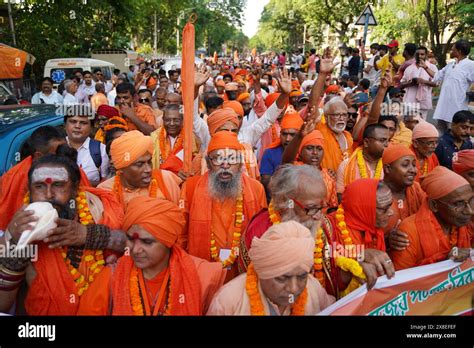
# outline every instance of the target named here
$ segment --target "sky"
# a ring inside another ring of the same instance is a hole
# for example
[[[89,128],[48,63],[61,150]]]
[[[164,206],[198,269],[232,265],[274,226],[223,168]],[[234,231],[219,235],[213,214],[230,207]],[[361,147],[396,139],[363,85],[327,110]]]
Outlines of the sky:
[[[258,21],[260,17],[265,5],[270,1],[268,0],[247,0],[247,4],[246,8],[244,12],[244,20],[243,31],[246,36],[250,38],[255,35],[258,29]]]

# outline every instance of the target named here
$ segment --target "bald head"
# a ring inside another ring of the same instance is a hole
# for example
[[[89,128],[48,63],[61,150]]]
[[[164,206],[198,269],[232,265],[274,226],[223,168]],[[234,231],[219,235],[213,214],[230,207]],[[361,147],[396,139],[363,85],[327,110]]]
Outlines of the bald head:
[[[166,97],[167,103],[169,104],[173,104],[178,105],[182,104],[182,98],[179,94],[173,93],[168,93]]]

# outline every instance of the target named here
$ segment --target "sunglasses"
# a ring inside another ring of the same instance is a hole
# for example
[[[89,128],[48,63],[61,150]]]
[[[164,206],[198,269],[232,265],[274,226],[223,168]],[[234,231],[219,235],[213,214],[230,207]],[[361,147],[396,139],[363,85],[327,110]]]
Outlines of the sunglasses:
[[[139,101],[141,103],[148,103],[151,101],[147,98],[140,98]]]

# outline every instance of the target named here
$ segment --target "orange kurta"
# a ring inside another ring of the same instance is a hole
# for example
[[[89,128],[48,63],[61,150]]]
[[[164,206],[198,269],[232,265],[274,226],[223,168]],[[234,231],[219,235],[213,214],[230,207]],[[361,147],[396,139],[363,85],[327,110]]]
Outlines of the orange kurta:
[[[110,282],[111,269],[105,266],[100,273],[96,274],[93,282],[82,296],[78,295],[76,286],[72,276],[69,272],[59,248],[50,249],[47,244],[40,242],[37,261],[33,263],[36,275],[29,289],[25,302],[26,311],[30,315],[107,315],[109,310]],[[85,191],[93,194],[100,198],[104,208],[102,219],[97,222],[108,226],[112,229],[121,229],[123,220],[123,210],[112,194],[101,189],[86,187]],[[87,277],[85,261],[83,259],[79,266],[79,271]]]
[[[198,258],[188,255],[181,247],[174,246],[171,250],[171,254],[169,263],[171,287],[171,315],[203,315],[207,310],[214,295],[224,282],[226,271],[217,263],[210,263]],[[130,294],[130,275],[133,268],[133,259],[129,256],[123,256],[119,261],[113,276],[112,286],[113,306],[113,315],[133,315]],[[161,288],[163,277],[147,282],[151,290],[156,293],[157,289]],[[184,294],[185,302],[180,301]]]
[[[144,122],[152,126],[156,129],[157,127],[155,115],[152,108],[147,105],[139,104],[135,104],[135,112],[136,116]],[[136,130],[138,129],[134,123],[131,120],[127,119],[127,122],[128,130]]]
[[[435,216],[431,211],[426,200],[425,200],[419,211],[415,214],[402,221],[399,230],[408,234],[409,244],[405,250],[401,251],[392,250],[390,254],[396,270],[404,269],[439,262],[447,259],[449,253],[453,246],[450,243],[449,237],[445,234]],[[456,246],[462,248],[471,248],[471,234],[467,225],[462,227],[457,228],[458,234]]]
[[[426,197],[425,193],[418,182],[414,182],[413,185],[406,188],[405,198],[402,202],[393,198],[392,206],[393,214],[390,218],[388,224],[384,229],[385,233],[390,232],[397,224],[399,220],[405,219],[414,214],[418,211]]]
[[[352,154],[353,150],[353,141],[352,137],[350,133],[346,131],[343,132],[347,145],[347,149],[344,151],[342,151],[338,141],[335,136],[333,131],[325,124],[319,123],[316,128],[318,130],[321,132],[324,138],[324,148],[325,150],[323,160],[321,166],[336,172],[341,162]]]
[[[236,200],[226,200],[223,202],[214,201],[209,194],[208,183],[208,172],[200,177],[193,177],[185,182],[183,188],[181,197],[185,200],[188,213],[189,211],[188,236],[188,252],[192,255],[211,261],[210,245],[211,235],[211,229],[214,234],[218,251],[231,248],[234,228]],[[241,230],[244,231],[253,216],[263,208],[267,206],[264,189],[261,183],[247,176],[242,175],[242,184],[244,205],[243,210],[244,217]],[[229,280],[238,274],[236,263],[234,263],[227,280]]]
[[[420,178],[424,175],[425,175],[431,171],[437,166],[439,165],[439,162],[437,157],[435,153],[431,154],[429,157],[425,158],[425,161],[427,161],[427,170],[425,174],[424,170],[425,166],[420,166],[420,161],[417,156],[414,148],[411,146],[410,148],[415,155],[416,159],[417,174],[415,178],[415,181],[420,182]]]

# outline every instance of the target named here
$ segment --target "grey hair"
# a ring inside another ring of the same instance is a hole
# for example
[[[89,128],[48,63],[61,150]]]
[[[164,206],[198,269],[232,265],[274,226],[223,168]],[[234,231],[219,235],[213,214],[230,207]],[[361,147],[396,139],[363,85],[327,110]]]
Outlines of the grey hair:
[[[269,191],[270,189],[273,204],[276,210],[281,210],[288,207],[288,201],[295,197],[296,193],[312,182],[316,181],[325,187],[325,185],[319,169],[313,166],[307,165],[300,165],[284,164],[279,167],[272,177],[269,186]]]
[[[63,84],[65,90],[67,91],[68,89],[74,82],[73,80],[67,79],[69,80],[65,80]]]
[[[341,97],[333,97],[335,98],[331,98],[328,102],[324,104],[324,106],[323,110],[324,114],[327,114],[332,106],[338,104],[344,105],[344,107],[346,110],[346,111],[348,110],[347,106],[344,101]]]

